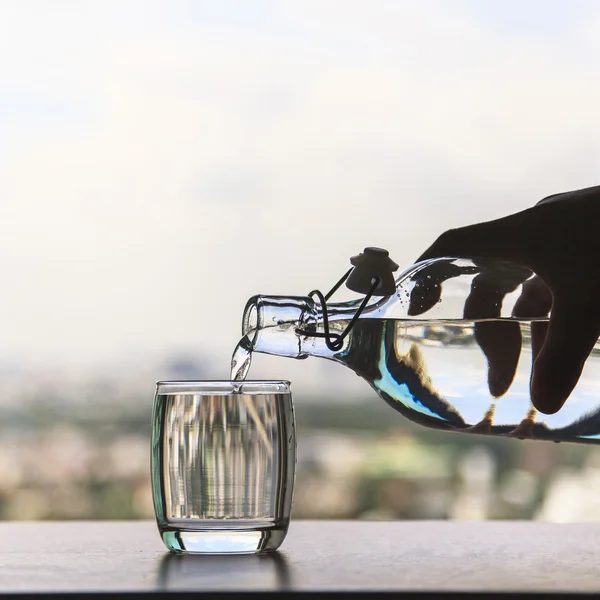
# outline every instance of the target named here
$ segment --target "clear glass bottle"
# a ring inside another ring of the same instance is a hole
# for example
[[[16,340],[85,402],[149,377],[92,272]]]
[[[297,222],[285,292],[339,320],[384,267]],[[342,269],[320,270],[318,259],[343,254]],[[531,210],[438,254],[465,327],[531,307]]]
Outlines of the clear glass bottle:
[[[423,425],[446,430],[548,440],[596,443],[600,441],[600,344],[596,345],[586,364],[578,384],[561,410],[552,416],[536,412],[531,403],[529,390],[532,362],[543,340],[551,306],[550,293],[532,271],[513,264],[492,260],[441,258],[422,262],[412,266],[395,278],[395,293],[371,298],[343,339],[322,337],[328,328],[331,336],[342,334],[358,311],[364,298],[325,306],[311,297],[255,296],[248,301],[243,316],[243,337],[232,360],[232,373],[242,378],[249,367],[251,354],[257,352],[301,359],[313,356],[336,361],[355,371],[392,407],[409,419]]]

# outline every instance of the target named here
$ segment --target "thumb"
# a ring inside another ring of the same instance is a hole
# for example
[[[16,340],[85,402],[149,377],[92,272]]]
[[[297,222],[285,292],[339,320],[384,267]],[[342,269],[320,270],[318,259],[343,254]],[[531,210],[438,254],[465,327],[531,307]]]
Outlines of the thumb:
[[[586,361],[600,335],[600,299],[596,294],[593,301],[588,294],[570,292],[569,294],[554,293],[552,311],[544,343],[534,363],[531,384],[531,399],[534,407],[544,414],[554,414],[561,408],[577,384]]]
[[[442,234],[419,258],[417,262],[428,259],[444,257],[491,257],[511,262],[526,264],[528,242],[531,238],[529,227],[530,221],[529,217],[531,209],[526,210],[500,219],[449,230]]]

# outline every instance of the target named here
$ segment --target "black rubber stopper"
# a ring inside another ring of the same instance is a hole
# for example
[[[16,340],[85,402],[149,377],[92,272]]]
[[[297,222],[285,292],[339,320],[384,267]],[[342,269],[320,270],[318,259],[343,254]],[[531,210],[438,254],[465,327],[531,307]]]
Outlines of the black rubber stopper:
[[[387,250],[375,247],[367,247],[361,254],[352,257],[350,261],[354,268],[350,274],[346,282],[346,286],[351,290],[363,294],[368,294],[373,286],[375,278],[379,278],[379,284],[372,295],[381,296],[393,295],[396,291],[396,286],[393,273],[400,267],[389,258],[389,253]]]

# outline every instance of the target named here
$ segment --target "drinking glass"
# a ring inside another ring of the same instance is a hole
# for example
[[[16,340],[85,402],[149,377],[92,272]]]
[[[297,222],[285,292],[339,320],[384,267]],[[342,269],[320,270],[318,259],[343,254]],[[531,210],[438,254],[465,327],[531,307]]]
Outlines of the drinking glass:
[[[286,536],[290,517],[295,470],[296,448],[294,414],[290,384],[286,381],[163,381],[157,383],[153,419],[151,468],[154,505],[159,531],[166,546],[170,551],[205,554],[231,554],[273,551],[279,547]]]

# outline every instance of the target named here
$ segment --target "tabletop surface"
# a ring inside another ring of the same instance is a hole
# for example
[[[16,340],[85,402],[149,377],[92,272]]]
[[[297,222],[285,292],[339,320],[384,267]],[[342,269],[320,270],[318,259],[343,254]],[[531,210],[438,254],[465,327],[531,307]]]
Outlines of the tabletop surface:
[[[0,524],[0,594],[21,592],[153,592],[328,591],[409,591],[460,592],[469,591],[514,592],[600,592],[600,524],[551,524],[531,522],[485,522],[479,523],[432,521],[378,522],[352,521],[293,521],[280,551],[271,555],[225,556],[186,556],[169,554],[163,545],[154,522],[105,521],[99,522],[72,521],[68,522],[5,522]]]

